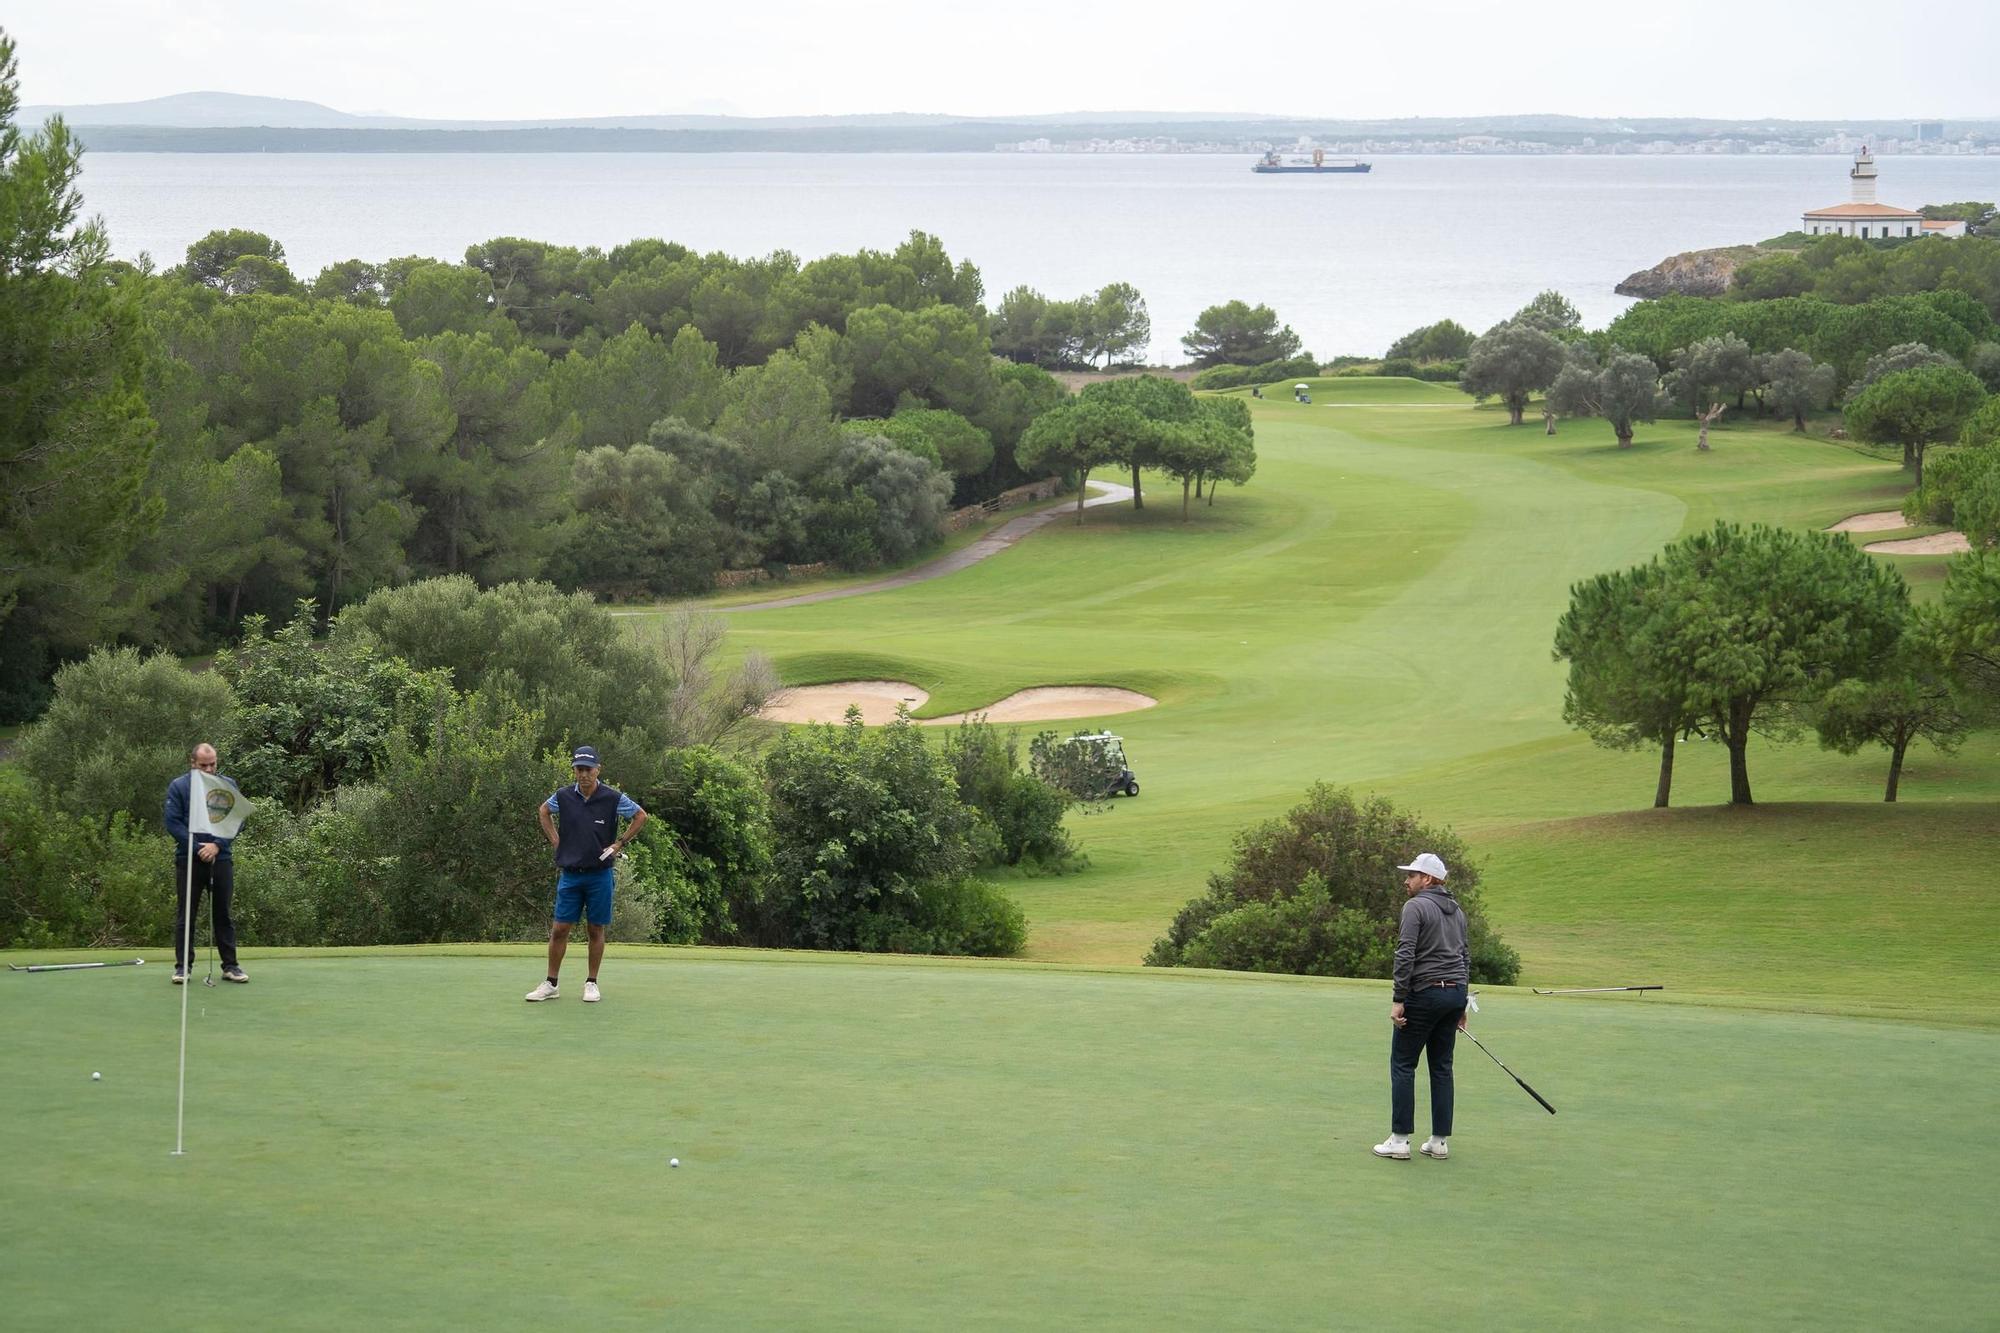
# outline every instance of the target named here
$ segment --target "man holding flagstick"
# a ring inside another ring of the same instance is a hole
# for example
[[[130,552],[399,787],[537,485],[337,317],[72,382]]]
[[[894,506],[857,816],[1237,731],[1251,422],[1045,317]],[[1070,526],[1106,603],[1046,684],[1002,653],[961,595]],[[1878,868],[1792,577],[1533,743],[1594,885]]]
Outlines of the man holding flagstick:
[[[217,751],[204,742],[190,752],[190,771],[169,783],[164,804],[164,824],[175,844],[176,911],[174,984],[184,984],[191,970],[193,925],[204,891],[210,896],[213,942],[221,956],[225,980],[244,984],[250,979],[239,965],[234,925],[230,911],[233,886],[231,843],[250,805],[232,780],[217,775]]]

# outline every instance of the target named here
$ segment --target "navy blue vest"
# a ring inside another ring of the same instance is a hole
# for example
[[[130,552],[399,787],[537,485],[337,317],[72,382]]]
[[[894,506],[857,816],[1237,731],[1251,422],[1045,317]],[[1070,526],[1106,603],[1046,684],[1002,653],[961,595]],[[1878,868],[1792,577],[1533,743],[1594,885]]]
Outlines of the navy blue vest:
[[[601,858],[602,851],[616,841],[618,833],[618,807],[622,797],[618,791],[601,782],[588,800],[574,783],[557,794],[558,845],[554,865],[563,869],[594,870],[608,868],[611,863]]]

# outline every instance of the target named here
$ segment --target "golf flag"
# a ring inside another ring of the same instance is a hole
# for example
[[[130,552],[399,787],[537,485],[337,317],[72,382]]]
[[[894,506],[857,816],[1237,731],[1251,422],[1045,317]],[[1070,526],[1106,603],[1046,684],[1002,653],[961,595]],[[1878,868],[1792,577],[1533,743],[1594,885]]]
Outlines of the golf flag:
[[[220,839],[233,839],[251,810],[251,802],[230,778],[191,769],[188,827],[191,834],[207,835]]]

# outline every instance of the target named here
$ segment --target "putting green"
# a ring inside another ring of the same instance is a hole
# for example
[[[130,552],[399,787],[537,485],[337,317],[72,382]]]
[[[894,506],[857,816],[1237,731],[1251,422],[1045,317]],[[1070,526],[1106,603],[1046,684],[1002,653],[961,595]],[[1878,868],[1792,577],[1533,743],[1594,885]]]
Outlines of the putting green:
[[[1371,983],[613,949],[603,1005],[521,1003],[540,970],[532,950],[497,956],[250,957],[251,986],[192,992],[187,1157],[171,1159],[178,999],[154,968],[0,979],[10,1028],[0,1139],[9,1164],[0,1295],[10,1326],[485,1327],[1357,1327],[1427,1323],[1488,1328],[1701,1326],[1966,1327],[2000,1304],[1982,1181],[2000,1169],[2000,1146],[1972,1126],[2000,1094],[2000,1036],[1984,1032],[1491,991],[1474,1030],[1559,1109],[1549,1118],[1471,1046],[1461,1046],[1453,1160],[1385,1163],[1367,1152],[1385,1130],[1386,992]]]
[[[1549,659],[1552,630],[1574,580],[1643,560],[1673,538],[1722,518],[1814,528],[1898,504],[1908,479],[1892,459],[1763,424],[1717,431],[1705,454],[1685,421],[1641,427],[1634,449],[1619,450],[1601,421],[1507,428],[1503,411],[1473,407],[1454,388],[1410,380],[1315,380],[1313,405],[1257,401],[1258,476],[1182,521],[1179,487],[1154,478],[1143,511],[1114,506],[1054,524],[992,560],[937,581],[850,601],[731,616],[733,646],[771,652],[789,684],[893,678],[930,692],[918,716],[946,715],[1045,682],[1083,681],[1138,690],[1162,701],[1146,712],[1093,720],[1122,734],[1144,794],[1073,824],[1093,863],[1083,875],[1007,881],[1028,910],[1032,957],[1098,963],[1132,963],[1227,856],[1236,831],[1291,806],[1319,779],[1380,792],[1460,829],[1487,860],[1488,902],[1535,984],[1620,982],[1644,958],[1686,994],[1754,1004],[1776,992],[1811,1008],[1903,1013],[1914,973],[1866,965],[1869,943],[1885,927],[1926,931],[1940,965],[1959,966],[2000,946],[2000,926],[1953,895],[1977,891],[2000,820],[2000,740],[1978,736],[1954,758],[1916,749],[1900,810],[1880,810],[1885,755],[1834,756],[1808,743],[1756,748],[1751,775],[1760,802],[1813,803],[1804,813],[1740,812],[1729,840],[1677,816],[1648,823],[1657,755],[1600,751],[1561,723],[1563,668]],[[1691,742],[1677,760],[1676,805],[1707,806],[1727,798],[1721,749]],[[1718,936],[1712,896],[1726,885],[1737,898],[1783,897],[1747,935]],[[1693,888],[1640,921],[1624,911],[1631,889],[1679,883]],[[1986,1021],[2000,1022],[2000,978],[1984,967],[1970,983]],[[1897,561],[1929,596],[1944,562]],[[1799,889],[1852,905],[1822,923]],[[1972,811],[1963,819],[1925,819],[1924,808],[1946,802]],[[1948,930],[1926,930],[1948,905]]]

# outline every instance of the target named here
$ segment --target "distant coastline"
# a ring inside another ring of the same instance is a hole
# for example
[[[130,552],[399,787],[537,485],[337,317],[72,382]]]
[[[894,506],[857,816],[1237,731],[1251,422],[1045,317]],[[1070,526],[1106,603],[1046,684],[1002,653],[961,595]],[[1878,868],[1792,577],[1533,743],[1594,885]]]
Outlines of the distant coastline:
[[[946,153],[1252,155],[1316,146],[1340,156],[1387,155],[1768,155],[1847,154],[1866,141],[1881,155],[2000,156],[2000,121],[1954,123],[1949,137],[1917,138],[1906,125],[1902,137],[1877,122],[1747,127],[1713,123],[1567,122],[1548,126],[1474,121],[1353,122],[1136,122],[1132,123],[968,121],[799,125],[743,121],[688,127],[547,125],[491,127],[245,126],[73,123],[72,128],[88,149],[101,152],[172,153]]]

